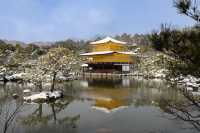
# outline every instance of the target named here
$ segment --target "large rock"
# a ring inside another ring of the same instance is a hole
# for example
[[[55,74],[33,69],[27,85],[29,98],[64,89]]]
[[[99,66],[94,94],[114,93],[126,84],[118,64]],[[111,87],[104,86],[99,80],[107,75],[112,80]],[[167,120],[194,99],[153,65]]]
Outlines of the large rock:
[[[1,72],[0,75],[0,81],[4,81],[5,73]]]
[[[39,92],[41,93],[30,95],[32,96],[24,97],[24,99],[27,103],[28,102],[40,103],[47,102],[49,101],[58,99],[63,97],[63,92],[61,91],[56,91],[52,92]]]

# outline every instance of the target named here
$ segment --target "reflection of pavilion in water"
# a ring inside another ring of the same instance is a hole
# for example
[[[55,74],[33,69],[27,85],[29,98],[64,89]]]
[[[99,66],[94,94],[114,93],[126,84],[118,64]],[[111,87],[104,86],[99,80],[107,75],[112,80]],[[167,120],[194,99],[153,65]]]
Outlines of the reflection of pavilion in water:
[[[140,80],[131,79],[125,78],[127,79],[87,79],[80,82],[82,87],[87,88],[87,89],[83,91],[80,95],[84,98],[92,101],[95,102],[91,105],[93,109],[95,109],[103,111],[107,113],[111,113],[120,110],[124,109],[131,105],[138,106],[159,106],[160,103],[163,98],[166,99],[176,100],[181,99],[181,98],[176,91],[172,88],[167,88],[167,86],[165,83],[156,81]]]
[[[110,87],[110,89],[117,88],[128,88],[134,84],[133,79],[128,78],[130,77],[118,78],[93,78],[95,77],[91,78],[85,77],[84,79],[80,81],[81,86],[84,87],[92,87],[92,88],[96,87],[109,89]]]
[[[92,78],[84,80],[81,82],[81,86],[87,87],[87,90],[83,91],[81,95],[81,97],[83,97],[92,101],[93,101],[92,108],[93,109],[99,110],[104,112],[106,113],[110,113],[118,111],[128,107],[131,103],[130,99],[131,95],[129,88],[130,84],[129,79],[124,79],[124,80],[128,80],[128,84],[124,84],[123,80],[122,79],[93,79],[95,78],[91,79]]]
[[[124,109],[128,107],[128,103],[123,100],[107,99],[98,99],[98,97],[96,101],[95,99],[95,104],[91,107],[94,109],[102,111],[106,113],[109,113],[116,112],[116,111]]]

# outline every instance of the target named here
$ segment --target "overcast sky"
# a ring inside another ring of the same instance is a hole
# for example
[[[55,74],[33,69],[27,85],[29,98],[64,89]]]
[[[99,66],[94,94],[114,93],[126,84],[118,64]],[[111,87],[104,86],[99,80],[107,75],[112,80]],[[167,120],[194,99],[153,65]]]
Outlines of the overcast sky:
[[[87,39],[92,38],[97,35],[112,35],[124,33],[148,33],[155,29],[159,29],[161,23],[170,23],[179,27],[189,26],[194,24],[193,20],[177,13],[177,10],[173,6],[173,0],[0,0],[0,38],[3,39],[16,40],[29,42],[34,41],[47,41],[64,40],[68,38],[83,39]]]

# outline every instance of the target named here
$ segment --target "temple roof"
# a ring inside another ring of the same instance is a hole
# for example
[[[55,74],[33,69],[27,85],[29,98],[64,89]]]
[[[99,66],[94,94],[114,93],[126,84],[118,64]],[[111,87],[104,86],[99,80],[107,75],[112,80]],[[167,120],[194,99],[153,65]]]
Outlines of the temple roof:
[[[92,52],[88,53],[80,54],[82,56],[86,56],[99,55],[103,55],[117,53],[131,55],[136,55],[136,53],[132,52],[122,52],[108,51],[102,51],[100,52]]]
[[[93,52],[81,54],[79,55],[84,56],[97,55],[102,55],[115,53],[112,51],[102,51],[100,52]]]
[[[114,39],[110,37],[107,37],[103,39],[98,41],[92,42],[89,44],[100,44],[110,42],[112,42],[120,44],[128,44],[125,42]]]

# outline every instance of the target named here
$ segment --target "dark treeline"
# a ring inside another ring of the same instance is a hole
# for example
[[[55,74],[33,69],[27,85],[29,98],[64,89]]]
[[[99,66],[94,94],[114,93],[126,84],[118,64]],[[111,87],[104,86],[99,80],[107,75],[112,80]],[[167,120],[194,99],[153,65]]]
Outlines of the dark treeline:
[[[25,46],[24,46],[20,44],[12,45],[14,44],[8,44],[3,41],[0,40],[0,63],[3,65],[9,65],[14,66],[19,64],[30,59],[35,59],[42,55],[46,53],[46,49],[43,48],[34,44],[29,44]]]
[[[77,40],[69,39],[62,41],[58,41],[54,43],[50,43],[46,45],[39,45],[32,43],[24,45],[18,44],[25,48],[28,47],[39,48],[47,49],[47,50],[51,48],[58,47],[58,46],[67,48],[71,50],[78,51],[86,49],[86,46],[90,43],[88,42],[95,41],[101,39],[102,39],[106,36],[97,36],[90,40]],[[123,33],[122,35],[118,35],[114,36],[114,38],[122,41],[128,42],[128,44],[148,45],[150,44],[147,34],[137,34],[133,35],[131,34]],[[14,51],[15,49],[15,45],[6,43],[2,40],[0,40],[0,45],[1,43],[0,50],[10,50]]]
[[[168,25],[162,25],[161,27],[161,31],[152,33],[149,38],[152,42],[153,46],[156,50],[164,52],[169,55],[172,56],[176,57],[178,59],[182,60],[187,64],[188,68],[186,68],[188,71],[190,73],[195,71],[195,75],[196,74],[200,75],[200,68],[199,70],[200,64],[200,28],[198,27],[186,28],[188,29],[181,30],[174,28]]]
[[[178,12],[187,16],[188,16],[197,22],[198,23],[194,26],[189,28],[181,29],[182,30],[173,27],[170,25],[162,24],[160,31],[156,32],[153,32],[149,37],[155,49],[166,53],[179,59],[183,60],[186,64],[187,65],[182,72],[188,73],[192,73],[199,76],[200,74],[200,30],[199,23],[200,13],[198,7],[200,5],[198,5],[196,0],[175,0],[173,5],[177,8]]]
[[[89,40],[76,40],[68,39],[63,41],[59,41],[52,43],[51,43],[44,45],[38,45],[38,43],[22,44],[9,44],[5,42],[2,40],[0,40],[0,63],[3,64],[10,64],[14,65],[20,63],[18,62],[23,62],[27,60],[33,59],[37,59],[40,56],[47,53],[49,50],[50,49],[58,47],[63,47],[68,49],[76,54],[78,54],[82,52],[88,52],[90,49],[89,42],[104,38],[104,36],[99,36]],[[124,33],[125,34],[113,36],[115,37],[113,38],[119,39],[119,40],[128,42],[129,44],[148,45],[150,44],[149,40],[147,35],[141,35],[137,34],[133,35]]]

